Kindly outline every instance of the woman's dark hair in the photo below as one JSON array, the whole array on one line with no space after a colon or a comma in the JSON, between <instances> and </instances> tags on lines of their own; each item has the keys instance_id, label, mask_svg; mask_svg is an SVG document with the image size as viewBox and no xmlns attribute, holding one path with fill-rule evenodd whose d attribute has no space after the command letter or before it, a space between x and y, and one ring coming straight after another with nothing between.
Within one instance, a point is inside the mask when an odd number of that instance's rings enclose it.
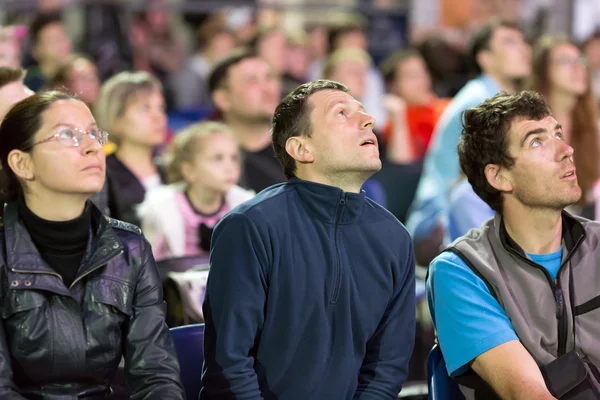
<instances>
[{"instance_id":1,"label":"woman's dark hair","mask_svg":"<svg viewBox=\"0 0 600 400\"><path fill-rule=\"evenodd\" d=\"M584 205L588 199L594 183L600 176L600 169L598 163L600 152L597 141L598 125L598 115L595 97L592 91L591 74L588 72L588 90L579 97L571 113L571 124L568 141L574 150L574 160L577 171L578 181L583 193L578 204ZM575 45L567 36L542 36L533 47L532 73L526 89L537 91L548 98L551 90L551 85L549 76L552 50L561 45Z\"/></svg>"},{"instance_id":2,"label":"woman's dark hair","mask_svg":"<svg viewBox=\"0 0 600 400\"><path fill-rule=\"evenodd\" d=\"M488 183L485 173L485 167L489 164L494 164L506 168L514 167L515 159L509 154L509 131L513 122L521 118L528 120L541 120L550 115L550 108L541 95L532 91L523 91L515 94L500 93L475 107L466 110L463 114L463 128L459 141L457 149L461 168L476 194L498 213L502 213L503 200L502 193Z\"/></svg>"},{"instance_id":3,"label":"woman's dark hair","mask_svg":"<svg viewBox=\"0 0 600 400\"><path fill-rule=\"evenodd\" d=\"M17 149L25 151L31 151L30 147L34 142L36 133L38 132L43 122L43 113L54 103L61 100L79 100L76 96L62 91L41 91L15 104L6 115L0 126L0 164L1 168L0 175L0 198L3 202L18 199L23 193L23 188L18 178L8 164L8 157L10 152Z\"/></svg>"}]
</instances>

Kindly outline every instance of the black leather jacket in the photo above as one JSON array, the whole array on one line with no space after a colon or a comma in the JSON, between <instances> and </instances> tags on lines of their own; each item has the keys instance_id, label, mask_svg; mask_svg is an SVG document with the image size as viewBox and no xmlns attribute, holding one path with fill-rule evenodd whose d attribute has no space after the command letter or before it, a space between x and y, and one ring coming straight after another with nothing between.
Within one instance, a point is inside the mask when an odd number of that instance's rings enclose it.
<instances>
[{"instance_id":1,"label":"black leather jacket","mask_svg":"<svg viewBox=\"0 0 600 400\"><path fill-rule=\"evenodd\" d=\"M165 323L165 309L160 278L149 245L136 226L102 216L96 207L92 207L92 218L95 226L76 277L70 289L65 286L60 277L41 257L19 217L17 203L8 203L5 208L4 226L0 228L0 307L2 322L0 329L0 399L42 399L46 400L95 399L112 398L110 385L122 356L125 360L125 372L130 399L158 400L185 399L179 376L179 367L169 330Z\"/></svg>"}]
</instances>

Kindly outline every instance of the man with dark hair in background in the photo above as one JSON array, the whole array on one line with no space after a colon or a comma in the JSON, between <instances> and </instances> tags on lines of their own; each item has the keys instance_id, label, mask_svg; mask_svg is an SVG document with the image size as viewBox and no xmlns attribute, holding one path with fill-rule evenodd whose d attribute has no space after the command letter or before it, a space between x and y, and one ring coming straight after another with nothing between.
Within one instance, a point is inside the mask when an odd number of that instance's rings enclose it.
<instances>
[{"instance_id":1,"label":"man with dark hair in background","mask_svg":"<svg viewBox=\"0 0 600 400\"><path fill-rule=\"evenodd\" d=\"M600 333L600 274L598 269L600 224L567 214L564 208L577 202L582 194L576 175L573 150L564 140L561 125L552 117L550 109L539 94L527 91L511 95L502 93L465 112L463 129L458 146L460 165L477 195L495 211L495 216L453 243L431 263L427 285L429 304L448 371L462 386L467 399L540 399L597 399L600 386L600 345L597 338Z\"/></svg>"},{"instance_id":2,"label":"man with dark hair in background","mask_svg":"<svg viewBox=\"0 0 600 400\"><path fill-rule=\"evenodd\" d=\"M260 58L253 51L241 50L233 53L215 65L209 76L208 83L213 102L223 119L233 130L243 152L243 159L241 185L258 192L269 186L284 181L284 176L271 146L271 138L270 131L273 114L280 98L281 84L278 78L266 61Z\"/></svg>"},{"instance_id":3,"label":"man with dark hair in background","mask_svg":"<svg viewBox=\"0 0 600 400\"><path fill-rule=\"evenodd\" d=\"M50 79L54 76L63 63L67 62L72 54L72 43L71 39L66 32L63 22L59 13L47 13L39 14L30 25L29 33L32 49L32 54L37 64L29 67L25 80L25 84L34 91L40 90L46 83Z\"/></svg>"},{"instance_id":4,"label":"man with dark hair in background","mask_svg":"<svg viewBox=\"0 0 600 400\"><path fill-rule=\"evenodd\" d=\"M272 126L273 148L289 181L264 190L253 199L234 209L216 226L212 239L210 272L203 308L206 326L204 343L205 359L201 399L362 399L396 399L407 374L415 336L415 268L411 239L403 225L385 209L366 197L360 190L364 182L381 168L377 140L373 132L374 120L340 83L320 79L300 86L283 100L276 109Z\"/></svg>"},{"instance_id":5,"label":"man with dark hair in background","mask_svg":"<svg viewBox=\"0 0 600 400\"><path fill-rule=\"evenodd\" d=\"M458 181L460 173L456 148L461 130L461 115L464 110L474 106L501 91L514 92L517 88L519 79L527 77L531 70L531 50L517 26L501 20L493 20L475 33L470 45L470 56L473 71L479 75L464 86L448 105L437 124L427 153L424 160L423 169L415 197L410 208L406 225L414 240L417 262L422 265L427 265L438 252L446 234L446 220L450 187Z\"/></svg>"}]
</instances>

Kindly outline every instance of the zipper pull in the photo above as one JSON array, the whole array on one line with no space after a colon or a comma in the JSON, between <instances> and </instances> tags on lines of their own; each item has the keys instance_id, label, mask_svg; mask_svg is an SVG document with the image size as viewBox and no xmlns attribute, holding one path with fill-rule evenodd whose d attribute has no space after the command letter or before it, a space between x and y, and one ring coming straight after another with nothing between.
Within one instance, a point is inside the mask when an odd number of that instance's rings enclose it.
<instances>
[{"instance_id":1,"label":"zipper pull","mask_svg":"<svg viewBox=\"0 0 600 400\"><path fill-rule=\"evenodd\" d=\"M342 195L341 200L340 198L340 203L338 204L342 205L345 205L346 201L346 195L345 191Z\"/></svg>"},{"instance_id":2,"label":"zipper pull","mask_svg":"<svg viewBox=\"0 0 600 400\"><path fill-rule=\"evenodd\" d=\"M563 292L561 287L557 285L557 281L555 279L553 282L553 290L556 303L557 307L556 314L556 316L559 320L563 315L564 301L564 297Z\"/></svg>"}]
</instances>

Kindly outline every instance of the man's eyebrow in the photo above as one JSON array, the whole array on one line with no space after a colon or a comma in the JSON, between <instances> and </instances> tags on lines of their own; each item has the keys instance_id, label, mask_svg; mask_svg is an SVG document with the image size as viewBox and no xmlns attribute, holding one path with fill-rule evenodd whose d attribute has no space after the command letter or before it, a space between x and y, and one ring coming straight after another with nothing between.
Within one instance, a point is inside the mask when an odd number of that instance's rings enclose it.
<instances>
[{"instance_id":1,"label":"man's eyebrow","mask_svg":"<svg viewBox=\"0 0 600 400\"><path fill-rule=\"evenodd\" d=\"M543 128L539 128L528 131L526 134L525 134L521 141L520 145L522 148L528 138L533 135L544 133L547 133L547 129Z\"/></svg>"}]
</instances>

